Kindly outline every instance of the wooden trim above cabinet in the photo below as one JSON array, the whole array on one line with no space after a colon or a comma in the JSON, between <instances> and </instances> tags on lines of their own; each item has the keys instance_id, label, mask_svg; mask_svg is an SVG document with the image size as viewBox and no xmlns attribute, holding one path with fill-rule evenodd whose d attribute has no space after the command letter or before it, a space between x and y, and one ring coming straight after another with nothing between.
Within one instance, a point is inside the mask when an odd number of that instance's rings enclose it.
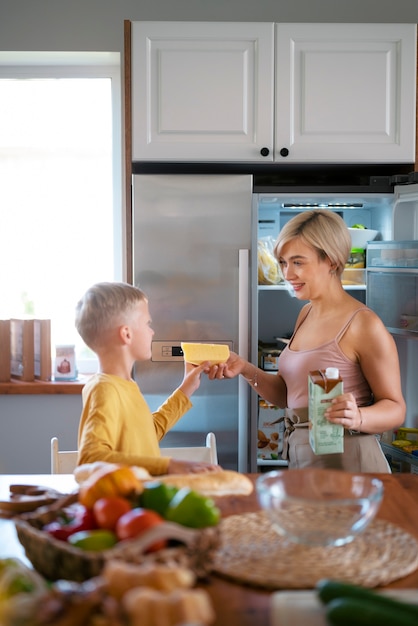
<instances>
[{"instance_id":1,"label":"wooden trim above cabinet","mask_svg":"<svg viewBox=\"0 0 418 626\"><path fill-rule=\"evenodd\" d=\"M417 63L416 70L417 74L416 79L416 143L416 147L415 166L414 171L418 171L418 32L417 35Z\"/></svg>"},{"instance_id":2,"label":"wooden trim above cabinet","mask_svg":"<svg viewBox=\"0 0 418 626\"><path fill-rule=\"evenodd\" d=\"M126 211L125 215L126 241L126 278L127 282L133 284L133 254L132 250L133 244L132 221L132 194L131 190L132 168L132 121L131 98L131 21L125 19L124 24L124 136L125 148L124 152L125 156L125 195Z\"/></svg>"}]
</instances>

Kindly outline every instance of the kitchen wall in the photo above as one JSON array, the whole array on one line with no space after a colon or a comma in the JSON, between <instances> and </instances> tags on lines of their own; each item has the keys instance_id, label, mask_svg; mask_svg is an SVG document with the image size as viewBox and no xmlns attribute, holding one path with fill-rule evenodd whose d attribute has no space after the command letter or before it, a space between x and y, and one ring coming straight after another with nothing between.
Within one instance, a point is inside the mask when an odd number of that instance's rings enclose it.
<instances>
[{"instance_id":1,"label":"kitchen wall","mask_svg":"<svg viewBox=\"0 0 418 626\"><path fill-rule=\"evenodd\" d=\"M50 443L51 437L55 436L59 437L60 447L64 449L76 449L78 424L81 413L81 396L65 395L0 395L0 473L50 473Z\"/></svg>"},{"instance_id":2,"label":"kitchen wall","mask_svg":"<svg viewBox=\"0 0 418 626\"><path fill-rule=\"evenodd\" d=\"M417 19L417 0L381 0L377 3L372 0L258 0L155 0L151 3L147 0L35 0L0 0L0 51L118 51L123 54L123 20L247 21L314 22L398 22L415 23ZM50 471L50 438L57 434L64 448L74 448L76 444L78 420L81 412L81 398L77 396L38 396L0 395L0 473L41 473Z\"/></svg>"},{"instance_id":3,"label":"kitchen wall","mask_svg":"<svg viewBox=\"0 0 418 626\"><path fill-rule=\"evenodd\" d=\"M414 23L418 20L416 0L349 0L217 0L155 0L151 2L143 0L0 0L0 50L90 50L123 51L123 19L138 20L266 21L297 22L405 22Z\"/></svg>"}]
</instances>

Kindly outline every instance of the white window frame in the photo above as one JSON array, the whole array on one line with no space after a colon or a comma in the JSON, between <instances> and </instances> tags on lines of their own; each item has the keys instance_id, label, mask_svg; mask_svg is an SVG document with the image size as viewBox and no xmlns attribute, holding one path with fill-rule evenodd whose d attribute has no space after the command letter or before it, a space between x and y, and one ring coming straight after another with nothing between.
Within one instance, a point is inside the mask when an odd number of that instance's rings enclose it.
<instances>
[{"instance_id":1,"label":"white window frame","mask_svg":"<svg viewBox=\"0 0 418 626\"><path fill-rule=\"evenodd\" d=\"M125 201L122 180L123 151L122 142L121 56L119 52L15 52L0 51L0 79L15 78L111 78L112 114L112 158L113 180L113 235L114 257L114 280L123 280L126 275L126 256L123 252L126 248L126 223L124 207ZM88 374L97 371L97 358L77 360L77 367L80 374Z\"/></svg>"}]
</instances>

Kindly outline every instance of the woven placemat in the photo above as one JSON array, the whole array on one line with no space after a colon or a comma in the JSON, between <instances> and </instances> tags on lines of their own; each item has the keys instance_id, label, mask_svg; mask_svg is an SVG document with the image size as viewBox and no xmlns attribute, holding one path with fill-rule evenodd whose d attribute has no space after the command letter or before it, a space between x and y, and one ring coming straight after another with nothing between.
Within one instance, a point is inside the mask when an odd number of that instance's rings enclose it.
<instances>
[{"instance_id":1,"label":"woven placemat","mask_svg":"<svg viewBox=\"0 0 418 626\"><path fill-rule=\"evenodd\" d=\"M388 584L394 580L404 577L418 568L418 540L397 526L381 520L375 520L352 542L340 547L310 547L287 541L275 532L264 512L229 516L221 521L222 544L215 554L213 572L239 582L268 589L313 589L319 580L325 578L332 578L369 587L375 587Z\"/></svg>"}]
</instances>

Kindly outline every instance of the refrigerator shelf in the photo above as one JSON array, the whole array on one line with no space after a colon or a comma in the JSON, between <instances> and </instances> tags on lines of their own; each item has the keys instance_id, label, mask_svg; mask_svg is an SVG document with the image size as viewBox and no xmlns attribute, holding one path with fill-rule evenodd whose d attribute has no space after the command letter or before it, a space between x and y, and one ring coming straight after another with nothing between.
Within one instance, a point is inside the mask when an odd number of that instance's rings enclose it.
<instances>
[{"instance_id":1,"label":"refrigerator shelf","mask_svg":"<svg viewBox=\"0 0 418 626\"><path fill-rule=\"evenodd\" d=\"M288 291L288 288L283 284L279 284L277 285L258 285L258 291ZM350 290L348 291L357 290L366 290L366 284L361 284L343 285L344 290Z\"/></svg>"},{"instance_id":2,"label":"refrigerator shelf","mask_svg":"<svg viewBox=\"0 0 418 626\"><path fill-rule=\"evenodd\" d=\"M385 455L390 457L395 460L400 461L406 464L411 467L411 473L418 473L418 457L409 453L407 453L396 447L386 443L380 441L380 445Z\"/></svg>"},{"instance_id":3,"label":"refrigerator shelf","mask_svg":"<svg viewBox=\"0 0 418 626\"><path fill-rule=\"evenodd\" d=\"M418 339L418 330L404 329L403 328L389 327L388 326L386 327L390 334L395 335L402 336L413 339Z\"/></svg>"},{"instance_id":4,"label":"refrigerator shelf","mask_svg":"<svg viewBox=\"0 0 418 626\"><path fill-rule=\"evenodd\" d=\"M371 273L392 274L396 274L400 275L405 274L416 274L418 267L394 266L371 266L367 268L367 272Z\"/></svg>"},{"instance_id":5,"label":"refrigerator shelf","mask_svg":"<svg viewBox=\"0 0 418 626\"><path fill-rule=\"evenodd\" d=\"M281 459L276 460L262 459L257 459L257 465L260 466L276 466L287 467L289 463L285 460L279 460Z\"/></svg>"}]
</instances>

